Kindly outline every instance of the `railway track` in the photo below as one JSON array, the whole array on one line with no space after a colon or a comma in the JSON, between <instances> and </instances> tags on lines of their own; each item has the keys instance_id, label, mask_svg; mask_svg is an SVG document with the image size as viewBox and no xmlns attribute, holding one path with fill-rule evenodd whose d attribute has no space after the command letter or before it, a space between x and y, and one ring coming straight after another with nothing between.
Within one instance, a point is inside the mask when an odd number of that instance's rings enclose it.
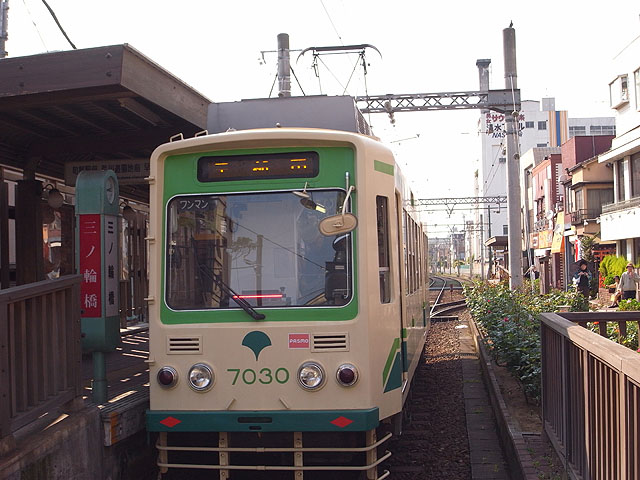
<instances>
[{"instance_id":1,"label":"railway track","mask_svg":"<svg viewBox=\"0 0 640 480\"><path fill-rule=\"evenodd\" d=\"M438 293L430 309L430 316L433 321L443 320L444 315L466 307L466 303L464 299L444 303L442 300L447 290L453 298L453 291L461 291L463 287L460 281L456 279L446 277L432 276L429 290L432 292L438 292Z\"/></svg>"},{"instance_id":2,"label":"railway track","mask_svg":"<svg viewBox=\"0 0 640 480\"><path fill-rule=\"evenodd\" d=\"M454 290L453 301L446 303L437 301L422 360L416 374L407 404L408 412L401 436L392 438L388 446L393 455L383 467L391 472L393 480L471 480L471 464L468 441L463 390L462 364L463 356L460 351L458 322L442 314L452 303L456 309L465 308L461 292ZM432 300L439 295L443 286L441 281L439 289L431 291Z\"/></svg>"}]
</instances>

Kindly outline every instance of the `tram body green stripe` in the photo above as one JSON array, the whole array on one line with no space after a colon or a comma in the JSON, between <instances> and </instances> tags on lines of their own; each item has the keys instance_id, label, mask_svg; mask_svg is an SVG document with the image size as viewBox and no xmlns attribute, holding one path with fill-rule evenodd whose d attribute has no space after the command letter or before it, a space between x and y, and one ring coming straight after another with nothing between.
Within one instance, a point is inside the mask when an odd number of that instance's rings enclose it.
<instances>
[{"instance_id":1,"label":"tram body green stripe","mask_svg":"<svg viewBox=\"0 0 640 480\"><path fill-rule=\"evenodd\" d=\"M377 160L374 160L374 170L391 176L394 176L394 165L385 163Z\"/></svg>"},{"instance_id":2,"label":"tram body green stripe","mask_svg":"<svg viewBox=\"0 0 640 480\"><path fill-rule=\"evenodd\" d=\"M386 362L383 371L382 378L382 382L384 386L386 382L395 357L396 352L400 347L400 338L395 338L394 340Z\"/></svg>"}]
</instances>

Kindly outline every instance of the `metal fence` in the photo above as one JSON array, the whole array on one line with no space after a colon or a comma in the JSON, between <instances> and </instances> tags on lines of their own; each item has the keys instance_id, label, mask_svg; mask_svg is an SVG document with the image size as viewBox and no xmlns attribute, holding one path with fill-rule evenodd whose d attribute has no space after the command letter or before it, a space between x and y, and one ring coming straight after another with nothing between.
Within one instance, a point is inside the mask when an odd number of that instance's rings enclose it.
<instances>
[{"instance_id":1,"label":"metal fence","mask_svg":"<svg viewBox=\"0 0 640 480\"><path fill-rule=\"evenodd\" d=\"M81 369L81 336L79 295L80 289L80 275L71 275L55 279L28 284L0 291L0 439L48 412L80 396L82 392Z\"/></svg>"},{"instance_id":2,"label":"metal fence","mask_svg":"<svg viewBox=\"0 0 640 480\"><path fill-rule=\"evenodd\" d=\"M124 232L123 265L125 280L120 280L120 325L122 329L130 325L148 321L147 314L147 306L145 300L148 294L148 283L147 252L145 239L147 232L147 215L143 212L136 212L135 217L126 222L126 228Z\"/></svg>"},{"instance_id":3,"label":"metal fence","mask_svg":"<svg viewBox=\"0 0 640 480\"><path fill-rule=\"evenodd\" d=\"M629 480L640 478L640 354L577 325L573 322L605 321L592 318L593 313L566 314L572 321L555 314L541 314L542 378L542 404L544 428L559 455L564 459L570 478L590 480L595 479ZM626 316L635 320L620 319L617 313L602 312L599 317L608 316L610 322L638 321L638 312Z\"/></svg>"}]
</instances>

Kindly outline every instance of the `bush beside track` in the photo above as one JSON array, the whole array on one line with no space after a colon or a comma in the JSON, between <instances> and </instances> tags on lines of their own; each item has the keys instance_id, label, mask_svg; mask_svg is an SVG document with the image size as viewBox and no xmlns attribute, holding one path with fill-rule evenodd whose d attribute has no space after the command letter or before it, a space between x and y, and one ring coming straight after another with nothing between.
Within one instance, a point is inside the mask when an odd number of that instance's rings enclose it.
<instances>
[{"instance_id":1,"label":"bush beside track","mask_svg":"<svg viewBox=\"0 0 640 480\"><path fill-rule=\"evenodd\" d=\"M521 383L526 396L531 401L539 405L541 390L540 380L541 368L541 357L539 329L540 325L537 315L544 312L557 312L560 306L570 306L570 311L579 311L584 309L584 298L575 291L564 292L555 291L547 295L533 294L527 281L521 290L510 290L506 283L495 285L479 282L463 287L468 307L474 319L483 332L486 344L498 365L506 366L509 370Z\"/></svg>"}]
</instances>

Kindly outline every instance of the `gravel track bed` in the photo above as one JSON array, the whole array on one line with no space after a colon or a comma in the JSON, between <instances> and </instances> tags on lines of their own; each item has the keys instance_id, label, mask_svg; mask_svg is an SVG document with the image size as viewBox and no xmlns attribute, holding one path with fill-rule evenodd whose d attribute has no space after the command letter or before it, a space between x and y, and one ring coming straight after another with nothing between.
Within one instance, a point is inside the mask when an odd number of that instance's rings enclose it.
<instances>
[{"instance_id":1,"label":"gravel track bed","mask_svg":"<svg viewBox=\"0 0 640 480\"><path fill-rule=\"evenodd\" d=\"M387 447L394 453L386 467L390 470L392 479L445 480L471 479L469 451L463 393L462 367L459 358L459 340L455 322L439 322L432 324L426 341L424 360L418 369L410 401L412 422L404 427L403 435L393 439Z\"/></svg>"}]
</instances>

